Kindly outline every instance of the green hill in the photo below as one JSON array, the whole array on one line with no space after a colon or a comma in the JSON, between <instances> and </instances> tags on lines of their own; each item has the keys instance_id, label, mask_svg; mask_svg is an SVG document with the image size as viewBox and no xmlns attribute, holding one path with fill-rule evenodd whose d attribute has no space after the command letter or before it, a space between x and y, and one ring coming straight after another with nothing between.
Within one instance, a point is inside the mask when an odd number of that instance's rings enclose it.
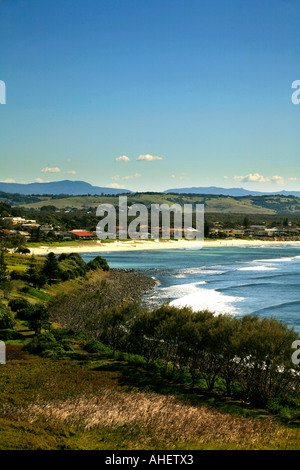
<instances>
[{"instance_id":1,"label":"green hill","mask_svg":"<svg viewBox=\"0 0 300 470\"><path fill-rule=\"evenodd\" d=\"M128 195L128 204L139 203L145 204L148 208L151 204L159 204L166 203L170 205L175 203L180 204L204 204L206 212L214 213L259 214L291 214L295 215L300 214L300 198L295 196L270 195L260 196L249 196L237 197L218 195L176 194L170 194L150 192L148 193L137 193ZM0 202L8 204L14 207L23 207L29 209L40 209L45 206L51 205L58 210L69 210L74 209L85 210L92 210L102 203L110 203L118 206L118 196L95 196L90 195L76 196L52 195L29 195L11 194L2 192L0 195Z\"/></svg>"}]
</instances>

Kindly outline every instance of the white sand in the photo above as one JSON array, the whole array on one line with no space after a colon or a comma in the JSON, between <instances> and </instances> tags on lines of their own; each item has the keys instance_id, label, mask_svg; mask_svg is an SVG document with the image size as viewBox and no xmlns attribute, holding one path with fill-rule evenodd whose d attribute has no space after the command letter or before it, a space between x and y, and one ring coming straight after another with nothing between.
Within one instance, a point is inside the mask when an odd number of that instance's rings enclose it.
<instances>
[{"instance_id":1,"label":"white sand","mask_svg":"<svg viewBox=\"0 0 300 470\"><path fill-rule=\"evenodd\" d=\"M204 241L203 243L193 240L187 241L183 240L173 241L154 241L140 240L116 241L109 243L105 243L97 241L91 242L86 244L54 246L47 246L43 245L38 247L30 248L30 253L36 255L44 255L50 252L59 253L95 253L121 251L148 250L159 249L199 249L203 247L228 246L254 246L286 244L300 244L300 241L280 241L258 240L248 240L233 239L229 240L214 240Z\"/></svg>"}]
</instances>

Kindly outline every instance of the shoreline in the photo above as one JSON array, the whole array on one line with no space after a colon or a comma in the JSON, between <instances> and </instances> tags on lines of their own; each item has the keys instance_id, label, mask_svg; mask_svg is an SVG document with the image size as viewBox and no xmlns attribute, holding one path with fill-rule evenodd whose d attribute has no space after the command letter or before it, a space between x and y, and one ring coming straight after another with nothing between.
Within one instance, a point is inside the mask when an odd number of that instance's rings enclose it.
<instances>
[{"instance_id":1,"label":"shoreline","mask_svg":"<svg viewBox=\"0 0 300 470\"><path fill-rule=\"evenodd\" d=\"M51 252L59 254L64 253L96 253L122 251L131 251L163 249L165 250L172 249L198 249L210 247L247 246L260 246L281 245L300 244L300 240L250 240L233 239L229 240L206 240L203 242L198 242L194 240L186 241L187 240L169 241L153 241L141 240L117 241L109 243L100 243L98 241L84 245L78 244L79 245L55 246L50 246L42 245L38 247L28 247L30 250L30 255L46 255Z\"/></svg>"}]
</instances>

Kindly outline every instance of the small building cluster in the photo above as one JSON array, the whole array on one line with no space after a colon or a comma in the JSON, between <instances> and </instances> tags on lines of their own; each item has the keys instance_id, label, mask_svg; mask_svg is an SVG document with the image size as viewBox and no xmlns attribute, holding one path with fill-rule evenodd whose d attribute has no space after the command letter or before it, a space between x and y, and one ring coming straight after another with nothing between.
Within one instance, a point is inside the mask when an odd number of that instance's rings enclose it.
<instances>
[{"instance_id":1,"label":"small building cluster","mask_svg":"<svg viewBox=\"0 0 300 470\"><path fill-rule=\"evenodd\" d=\"M82 240L97 240L97 232L87 230L84 228L78 228L71 230L64 230L59 226L54 226L50 223L41 224L34 220L23 217L7 216L0 216L0 241L8 237L17 236L16 238L21 236L25 242L30 241L53 240L59 241ZM229 227L218 220L209 224L209 230L204 237L215 238L226 238L271 239L275 240L295 238L300 238L300 227L287 220L278 226L270 226L266 224L260 225L252 225L248 224ZM176 234L173 227L166 231L160 227L157 227L157 232L161 238L174 238ZM151 238L152 229L147 226L142 225L139 229L144 229L144 238ZM116 239L124 229L122 226L116 226ZM191 228L187 229L182 229L182 237L186 236L186 232L191 232L196 229Z\"/></svg>"},{"instance_id":2,"label":"small building cluster","mask_svg":"<svg viewBox=\"0 0 300 470\"><path fill-rule=\"evenodd\" d=\"M226 238L230 237L235 238L275 238L300 236L300 227L294 226L290 223L287 224L287 226L273 227L269 227L265 225L250 225L249 227L245 227L241 226L232 228L224 228L219 222L215 222L210 229L210 236L215 236L216 238L221 235Z\"/></svg>"},{"instance_id":3,"label":"small building cluster","mask_svg":"<svg viewBox=\"0 0 300 470\"><path fill-rule=\"evenodd\" d=\"M91 232L84 229L79 229L68 231L60 230L60 227L55 227L51 224L40 224L35 220L29 220L23 217L4 216L0 218L2 222L2 229L0 226L0 239L2 239L14 235L20 235L26 239L24 240L29 240L33 238L33 234L37 229L42 236L46 236L61 240L89 240L96 239L96 231ZM11 228L4 228L9 227Z\"/></svg>"}]
</instances>

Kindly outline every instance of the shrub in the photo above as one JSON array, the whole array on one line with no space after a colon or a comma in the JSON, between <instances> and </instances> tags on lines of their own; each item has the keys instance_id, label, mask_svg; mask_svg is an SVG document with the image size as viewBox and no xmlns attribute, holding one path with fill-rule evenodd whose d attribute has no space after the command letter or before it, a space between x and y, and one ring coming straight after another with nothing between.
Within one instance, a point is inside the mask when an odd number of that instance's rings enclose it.
<instances>
[{"instance_id":1,"label":"shrub","mask_svg":"<svg viewBox=\"0 0 300 470\"><path fill-rule=\"evenodd\" d=\"M267 406L268 410L275 414L276 414L283 418L293 418L295 419L300 417L300 403L299 399L289 396L280 396L278 397L269 399Z\"/></svg>"},{"instance_id":2,"label":"shrub","mask_svg":"<svg viewBox=\"0 0 300 470\"><path fill-rule=\"evenodd\" d=\"M15 323L15 321L10 311L4 306L0 306L0 329L14 329Z\"/></svg>"},{"instance_id":3,"label":"shrub","mask_svg":"<svg viewBox=\"0 0 300 470\"><path fill-rule=\"evenodd\" d=\"M59 265L60 276L61 280L65 281L71 279L81 276L85 276L88 268L86 264L79 254L75 253L68 254L61 254L58 259Z\"/></svg>"},{"instance_id":4,"label":"shrub","mask_svg":"<svg viewBox=\"0 0 300 470\"><path fill-rule=\"evenodd\" d=\"M27 275L23 272L18 270L14 270L10 272L10 276L11 280L25 280L26 276Z\"/></svg>"},{"instance_id":5,"label":"shrub","mask_svg":"<svg viewBox=\"0 0 300 470\"><path fill-rule=\"evenodd\" d=\"M66 351L73 351L69 343L62 341L57 341L52 333L48 332L47 333L43 333L36 336L24 347L25 350L33 354L35 354L49 357L52 356L59 356L63 355Z\"/></svg>"},{"instance_id":6,"label":"shrub","mask_svg":"<svg viewBox=\"0 0 300 470\"><path fill-rule=\"evenodd\" d=\"M25 321L29 320L32 314L32 307L33 306L29 305L28 306L17 311L15 317L16 319Z\"/></svg>"},{"instance_id":7,"label":"shrub","mask_svg":"<svg viewBox=\"0 0 300 470\"><path fill-rule=\"evenodd\" d=\"M4 341L13 340L23 339L23 335L14 330L10 329L0 329L0 340Z\"/></svg>"},{"instance_id":8,"label":"shrub","mask_svg":"<svg viewBox=\"0 0 300 470\"><path fill-rule=\"evenodd\" d=\"M10 308L13 312L17 312L19 310L26 309L24 308L30 307L30 303L25 299L19 298L21 299L14 299L10 300L8 304Z\"/></svg>"},{"instance_id":9,"label":"shrub","mask_svg":"<svg viewBox=\"0 0 300 470\"><path fill-rule=\"evenodd\" d=\"M24 254L28 254L30 253L30 249L29 249L26 247L20 247L17 249L17 253Z\"/></svg>"},{"instance_id":10,"label":"shrub","mask_svg":"<svg viewBox=\"0 0 300 470\"><path fill-rule=\"evenodd\" d=\"M20 289L21 294L22 293L26 293L25 294L29 292L29 286L24 286L24 287Z\"/></svg>"},{"instance_id":11,"label":"shrub","mask_svg":"<svg viewBox=\"0 0 300 470\"><path fill-rule=\"evenodd\" d=\"M32 305L17 312L16 317L21 320L27 321L30 327L37 333L41 333L41 329L44 327L49 327L49 316L47 308L41 303Z\"/></svg>"},{"instance_id":12,"label":"shrub","mask_svg":"<svg viewBox=\"0 0 300 470\"><path fill-rule=\"evenodd\" d=\"M51 332L53 336L54 336L56 340L60 340L65 338L69 339L84 340L86 339L86 335L83 332L75 330L71 328L58 328L56 329L52 329Z\"/></svg>"},{"instance_id":13,"label":"shrub","mask_svg":"<svg viewBox=\"0 0 300 470\"><path fill-rule=\"evenodd\" d=\"M100 256L97 256L92 260L87 263L88 268L92 270L101 269L104 271L108 271L110 269L108 264L106 260Z\"/></svg>"},{"instance_id":14,"label":"shrub","mask_svg":"<svg viewBox=\"0 0 300 470\"><path fill-rule=\"evenodd\" d=\"M111 352L110 348L99 341L95 340L89 340L85 345L83 349L90 353L111 353Z\"/></svg>"}]
</instances>

